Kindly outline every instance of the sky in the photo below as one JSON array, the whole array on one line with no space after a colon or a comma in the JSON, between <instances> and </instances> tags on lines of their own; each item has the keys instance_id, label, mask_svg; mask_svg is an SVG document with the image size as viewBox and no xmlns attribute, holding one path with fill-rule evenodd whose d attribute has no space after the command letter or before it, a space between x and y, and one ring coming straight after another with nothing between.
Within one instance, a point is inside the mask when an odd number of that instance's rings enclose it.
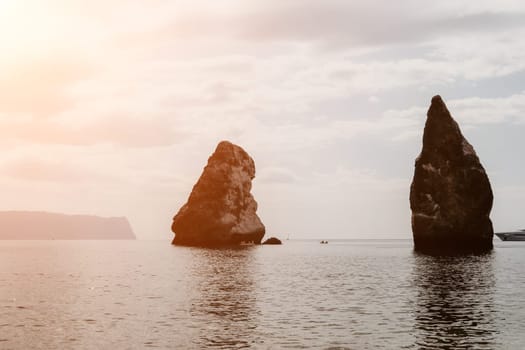
<instances>
[{"instance_id":1,"label":"sky","mask_svg":"<svg viewBox=\"0 0 525 350\"><path fill-rule=\"evenodd\" d=\"M441 94L469 142L473 145L491 180L495 197L492 217L496 231L524 228L525 190L525 83L525 5L522 1L320 0L211 1L135 0L0 0L0 210L31 210L127 217L139 239L172 239L171 218L185 202L219 140L228 140L241 146L255 159L257 172L252 191L259 205L258 213L271 236L299 238L411 238L409 194L415 159L420 151L425 115L433 95Z\"/></svg>"}]
</instances>

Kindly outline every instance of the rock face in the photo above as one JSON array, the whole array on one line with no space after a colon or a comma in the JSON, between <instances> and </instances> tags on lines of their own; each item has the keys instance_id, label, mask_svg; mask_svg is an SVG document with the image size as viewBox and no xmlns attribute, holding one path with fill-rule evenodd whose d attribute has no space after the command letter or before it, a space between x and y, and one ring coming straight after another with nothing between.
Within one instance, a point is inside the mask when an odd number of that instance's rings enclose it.
<instances>
[{"instance_id":1,"label":"rock face","mask_svg":"<svg viewBox=\"0 0 525 350\"><path fill-rule=\"evenodd\" d=\"M267 239L261 244L266 245L280 245L283 243L278 238L274 237L271 237Z\"/></svg>"},{"instance_id":2,"label":"rock face","mask_svg":"<svg viewBox=\"0 0 525 350\"><path fill-rule=\"evenodd\" d=\"M428 111L423 140L423 148L415 163L415 171L410 193L410 204L412 211L412 227L415 249L419 251L438 252L480 252L492 250L493 227L489 216L493 202L493 196L488 177L473 148L463 136L458 125L452 117L440 96L434 96Z\"/></svg>"},{"instance_id":3,"label":"rock face","mask_svg":"<svg viewBox=\"0 0 525 350\"><path fill-rule=\"evenodd\" d=\"M242 242L252 242L259 245L265 233L265 228L256 213L257 204L250 192L252 186L251 182L255 175L255 165L253 160L242 148L227 141L222 141L208 160L208 163L198 181L194 186L187 202L174 217L172 227L175 237L171 243L181 245L204 246L214 246L238 244Z\"/></svg>"},{"instance_id":4,"label":"rock face","mask_svg":"<svg viewBox=\"0 0 525 350\"><path fill-rule=\"evenodd\" d=\"M59 213L20 211L2 211L0 214L0 239L19 240L131 240L135 240L135 235L128 221L125 217L103 217L88 215L68 215Z\"/></svg>"}]
</instances>

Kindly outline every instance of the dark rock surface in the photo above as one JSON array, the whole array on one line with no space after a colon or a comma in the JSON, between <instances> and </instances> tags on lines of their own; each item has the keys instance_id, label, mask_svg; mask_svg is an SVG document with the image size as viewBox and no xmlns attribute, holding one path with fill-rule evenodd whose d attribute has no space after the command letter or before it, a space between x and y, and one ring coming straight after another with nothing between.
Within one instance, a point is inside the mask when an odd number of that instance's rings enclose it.
<instances>
[{"instance_id":1,"label":"dark rock surface","mask_svg":"<svg viewBox=\"0 0 525 350\"><path fill-rule=\"evenodd\" d=\"M268 245L278 245L282 244L281 240L275 237L271 237L267 239L261 244Z\"/></svg>"},{"instance_id":2,"label":"dark rock surface","mask_svg":"<svg viewBox=\"0 0 525 350\"><path fill-rule=\"evenodd\" d=\"M415 171L410 193L410 204L412 211L412 228L415 247L416 251L444 253L449 252L481 252L490 251L493 246L493 227L489 216L493 202L493 195L488 177L473 148L463 136L458 125L452 117L440 96L434 96L428 111L424 132L422 151L415 163Z\"/></svg>"},{"instance_id":3,"label":"dark rock surface","mask_svg":"<svg viewBox=\"0 0 525 350\"><path fill-rule=\"evenodd\" d=\"M251 193L252 180L255 176L255 165L253 160L242 148L227 141L222 141L208 160L208 163L198 181L194 186L187 202L174 217L172 227L175 237L171 243L181 245L204 246L214 246L238 244L244 242L260 243L265 233L265 228L256 213L257 204Z\"/></svg>"},{"instance_id":4,"label":"dark rock surface","mask_svg":"<svg viewBox=\"0 0 525 350\"><path fill-rule=\"evenodd\" d=\"M23 211L2 211L0 214L0 239L19 240L130 240L134 240L135 236L129 223L125 217L103 217L88 215L69 215L58 213Z\"/></svg>"}]
</instances>

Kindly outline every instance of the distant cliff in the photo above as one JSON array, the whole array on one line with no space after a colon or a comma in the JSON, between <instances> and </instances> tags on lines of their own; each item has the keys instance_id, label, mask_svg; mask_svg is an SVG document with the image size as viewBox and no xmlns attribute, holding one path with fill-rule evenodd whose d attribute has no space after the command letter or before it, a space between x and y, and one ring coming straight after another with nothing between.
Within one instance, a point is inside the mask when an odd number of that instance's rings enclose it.
<instances>
[{"instance_id":1,"label":"distant cliff","mask_svg":"<svg viewBox=\"0 0 525 350\"><path fill-rule=\"evenodd\" d=\"M53 239L60 240L133 240L136 238L128 221L125 217L113 217L107 218L88 215L68 215L56 213L21 211L0 211L0 239L9 240L49 240Z\"/></svg>"}]
</instances>

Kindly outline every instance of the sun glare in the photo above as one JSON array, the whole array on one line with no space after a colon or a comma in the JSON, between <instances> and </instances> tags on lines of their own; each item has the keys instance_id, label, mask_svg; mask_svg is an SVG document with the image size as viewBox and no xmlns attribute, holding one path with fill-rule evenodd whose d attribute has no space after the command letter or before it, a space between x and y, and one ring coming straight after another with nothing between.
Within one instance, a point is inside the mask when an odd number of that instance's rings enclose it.
<instances>
[{"instance_id":1,"label":"sun glare","mask_svg":"<svg viewBox=\"0 0 525 350\"><path fill-rule=\"evenodd\" d=\"M65 32L60 20L47 8L40 3L32 2L24 2L13 0L0 0L0 48L3 54L17 55L29 52L37 51L51 47L56 43L57 39Z\"/></svg>"}]
</instances>

